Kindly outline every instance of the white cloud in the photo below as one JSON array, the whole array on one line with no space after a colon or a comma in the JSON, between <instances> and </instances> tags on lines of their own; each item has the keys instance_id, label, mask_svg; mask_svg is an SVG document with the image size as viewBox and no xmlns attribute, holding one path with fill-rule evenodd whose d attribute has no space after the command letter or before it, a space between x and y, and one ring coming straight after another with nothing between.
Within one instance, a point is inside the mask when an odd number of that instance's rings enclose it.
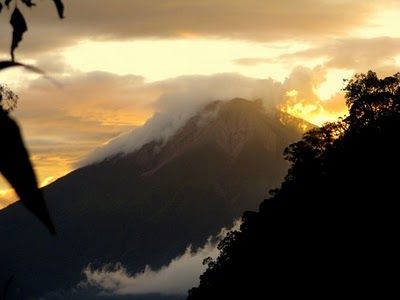
<instances>
[{"instance_id":1,"label":"white cloud","mask_svg":"<svg viewBox=\"0 0 400 300\"><path fill-rule=\"evenodd\" d=\"M246 77L236 74L225 73L208 76L184 76L152 83L144 83L135 89L137 93L143 90L151 90L160 91L157 98L148 104L154 112L153 116L142 126L131 131L122 134L101 147L96 149L80 162L79 166L95 163L118 154L125 154L135 151L148 142L155 141L165 142L193 116L201 110L204 106L213 101L220 100L224 101L239 97L250 100L261 99L266 108L279 107L296 116L319 125L325 121L331 121L344 114L345 108L343 94L338 94L333 91L332 95L323 102L317 92L319 87L326 81L327 68L322 66L311 68L298 66L294 68L288 77L282 82L271 79L258 79ZM286 91L296 90L297 97L287 98ZM301 107L293 109L296 105Z\"/></svg>"},{"instance_id":2,"label":"white cloud","mask_svg":"<svg viewBox=\"0 0 400 300\"><path fill-rule=\"evenodd\" d=\"M263 98L270 105L275 106L282 98L283 92L281 84L270 79L266 80L249 78L235 74L219 74L210 76L185 76L149 84L143 86L143 89L149 88L164 91L151 105L155 113L143 126L132 131L121 135L108 143L92 152L89 156L80 163L80 165L86 165L100 161L110 156L120 153L128 153L140 148L143 145L151 141L156 140L164 142L186 123L189 118L193 116L203 107L209 103L216 100L229 100L238 97L249 99Z\"/></svg>"},{"instance_id":3,"label":"white cloud","mask_svg":"<svg viewBox=\"0 0 400 300\"><path fill-rule=\"evenodd\" d=\"M120 295L140 295L151 294L180 295L184 294L192 287L198 285L200 275L205 271L206 267L203 263L204 259L208 257L216 258L219 253L217 246L219 242L226 236L229 231L239 230L241 221L237 220L230 229L223 228L215 238L210 237L205 245L194 252L190 245L186 250L184 254L174 259L167 265L156 271L147 266L144 271L133 275L129 274L126 268L120 264L112 266L107 266L98 270L92 270L89 265L83 272L87 278L78 285L82 288L97 287L101 293Z\"/></svg>"}]
</instances>

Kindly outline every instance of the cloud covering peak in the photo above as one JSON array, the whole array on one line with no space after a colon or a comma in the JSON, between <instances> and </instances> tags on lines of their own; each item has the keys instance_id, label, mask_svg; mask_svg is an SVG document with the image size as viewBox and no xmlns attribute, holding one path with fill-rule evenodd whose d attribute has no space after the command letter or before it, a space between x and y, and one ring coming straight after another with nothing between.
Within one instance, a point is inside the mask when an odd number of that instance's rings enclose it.
<instances>
[{"instance_id":1,"label":"cloud covering peak","mask_svg":"<svg viewBox=\"0 0 400 300\"><path fill-rule=\"evenodd\" d=\"M325 81L326 69L322 67L317 67L312 69L304 67L296 67L283 83L270 79L256 79L234 74L226 73L207 76L196 75L192 76L184 76L158 82L143 84L142 89L162 91L156 99L149 104L154 113L143 126L136 128L129 132L124 133L95 150L79 163L79 167L95 163L118 154L126 154L139 149L147 143L154 141L164 143L193 116L209 103L215 101L225 101L237 98L243 98L249 100L261 99L265 108L278 108L297 117L304 117L308 121L313 122L312 118L316 116L320 117L332 115L332 119L336 118L338 114L342 115L346 112L342 94L336 94L326 101L321 101L315 90Z\"/></svg>"},{"instance_id":2,"label":"cloud covering peak","mask_svg":"<svg viewBox=\"0 0 400 300\"><path fill-rule=\"evenodd\" d=\"M108 157L121 153L125 154L136 150L145 144L152 141L158 141L165 142L194 115L210 102L218 100L224 101L239 97L249 99L261 98L266 99L266 105L272 106L276 106L284 94L282 85L270 79L265 80L249 78L235 74L218 74L210 76L184 76L160 82L152 83L153 87L157 86L165 90L155 101L151 104L155 112L151 118L141 127L135 129L130 132L124 133L94 151L79 164L86 165L100 161Z\"/></svg>"}]
</instances>

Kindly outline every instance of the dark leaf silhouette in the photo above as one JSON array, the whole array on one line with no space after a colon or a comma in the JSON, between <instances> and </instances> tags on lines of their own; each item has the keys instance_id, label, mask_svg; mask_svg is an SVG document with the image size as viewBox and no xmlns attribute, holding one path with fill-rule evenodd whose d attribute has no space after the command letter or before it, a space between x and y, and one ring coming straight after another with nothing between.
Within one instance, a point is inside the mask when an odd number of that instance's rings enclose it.
<instances>
[{"instance_id":1,"label":"dark leaf silhouette","mask_svg":"<svg viewBox=\"0 0 400 300\"><path fill-rule=\"evenodd\" d=\"M31 1L33 0L22 0L22 1L25 5L29 7L36 6L36 4Z\"/></svg>"},{"instance_id":2,"label":"dark leaf silhouette","mask_svg":"<svg viewBox=\"0 0 400 300\"><path fill-rule=\"evenodd\" d=\"M18 46L19 43L22 39L23 34L27 31L28 28L25 20L22 14L18 8L16 7L13 12L10 21L11 26L12 24L13 30L11 49L11 56L13 62L14 60L14 51Z\"/></svg>"},{"instance_id":3,"label":"dark leaf silhouette","mask_svg":"<svg viewBox=\"0 0 400 300\"><path fill-rule=\"evenodd\" d=\"M55 4L58 14L60 18L64 18L64 6L62 1L60 0L53 0Z\"/></svg>"},{"instance_id":4,"label":"dark leaf silhouette","mask_svg":"<svg viewBox=\"0 0 400 300\"><path fill-rule=\"evenodd\" d=\"M15 59L14 52L23 38L23 34L28 30L28 27L24 17L18 7L16 6L11 16L10 23L12 26L13 30L11 48L11 60L14 61ZM64 6L62 0L53 0L55 4L58 14L60 18L64 18ZM31 0L20 0L28 7L36 6L36 4ZM9 5L12 0L6 0L4 3L9 9ZM0 1L0 13L4 5Z\"/></svg>"},{"instance_id":5,"label":"dark leaf silhouette","mask_svg":"<svg viewBox=\"0 0 400 300\"><path fill-rule=\"evenodd\" d=\"M45 78L51 82L55 85L59 87L61 87L61 84L54 79L46 75L46 73L40 69L34 66L21 63L13 61L0 61L0 71L8 68L17 67L22 67L29 71L42 75Z\"/></svg>"},{"instance_id":6,"label":"dark leaf silhouette","mask_svg":"<svg viewBox=\"0 0 400 300\"><path fill-rule=\"evenodd\" d=\"M0 148L0 171L15 190L20 198L23 205L29 209L47 228L51 234L55 235L56 231L49 214L41 190L38 189L36 177L26 149L18 126L16 122L8 116L8 114L2 109L0 109L0 125L2 137L2 145Z\"/></svg>"},{"instance_id":7,"label":"dark leaf silhouette","mask_svg":"<svg viewBox=\"0 0 400 300\"><path fill-rule=\"evenodd\" d=\"M6 0L5 3L6 6L9 7L9 4L14 0Z\"/></svg>"},{"instance_id":8,"label":"dark leaf silhouette","mask_svg":"<svg viewBox=\"0 0 400 300\"><path fill-rule=\"evenodd\" d=\"M0 70L1 70L13 67L21 67L25 68L30 71L43 75L45 75L45 73L41 70L40 69L33 66L20 63L13 61L0 61Z\"/></svg>"},{"instance_id":9,"label":"dark leaf silhouette","mask_svg":"<svg viewBox=\"0 0 400 300\"><path fill-rule=\"evenodd\" d=\"M38 187L36 177L26 149L18 126L16 122L8 116L8 112L14 110L18 96L14 98L10 96L15 94L7 94L8 91L3 89L0 98L0 126L3 144L0 148L0 171L13 187L20 198L23 205L27 207L34 215L38 217L47 228L51 234L55 235L56 231L49 214L41 191ZM22 40L24 34L28 29L25 18L16 6L10 18L10 23L13 29L11 47L11 61L0 61L0 71L14 67L22 67L28 70L42 75L54 84L59 86L58 82L46 76L44 72L36 67L16 62L15 61L14 51ZM60 18L63 18L63 14L64 6L61 0L54 0ZM21 0L28 8L37 5L31 0ZM3 94L4 90L7 97L5 104L8 108L2 106ZM8 9L12 0L5 0L4 3ZM0 13L3 8L3 2L0 2Z\"/></svg>"}]
</instances>

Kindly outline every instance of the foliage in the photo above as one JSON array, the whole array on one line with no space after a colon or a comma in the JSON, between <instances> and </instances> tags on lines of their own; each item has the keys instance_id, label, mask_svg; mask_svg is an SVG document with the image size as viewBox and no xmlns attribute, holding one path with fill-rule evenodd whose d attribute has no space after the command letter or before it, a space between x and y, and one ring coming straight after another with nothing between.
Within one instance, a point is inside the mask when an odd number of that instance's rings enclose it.
<instances>
[{"instance_id":1,"label":"foliage","mask_svg":"<svg viewBox=\"0 0 400 300\"><path fill-rule=\"evenodd\" d=\"M0 84L0 109L2 109L7 112L7 113L12 111L16 108L18 100L19 97L11 90L5 85Z\"/></svg>"},{"instance_id":2,"label":"foliage","mask_svg":"<svg viewBox=\"0 0 400 300\"><path fill-rule=\"evenodd\" d=\"M43 198L42 191L38 187L36 177L27 151L25 146L17 123L10 117L6 111L0 108L0 130L2 138L5 142L0 146L0 171L12 186L15 190L20 198L22 204L32 212L47 228L52 235L56 234L55 229L48 212L46 204Z\"/></svg>"},{"instance_id":3,"label":"foliage","mask_svg":"<svg viewBox=\"0 0 400 300\"><path fill-rule=\"evenodd\" d=\"M5 86L0 84L0 131L2 138L2 145L0 149L0 171L13 187L20 198L22 204L38 217L47 228L51 234L55 234L55 229L48 212L42 193L38 187L37 181L28 152L24 144L18 125L8 114L16 107L18 96ZM36 5L32 0L0 0L0 14L5 6L10 10L10 6L13 2L15 6L11 15L10 22L13 30L10 50L11 60L7 61L0 61L0 71L12 67L22 67L28 70L44 75L44 72L36 67L16 62L14 53L19 44L22 40L24 33L28 30L28 26L23 15L17 5L19 1L30 8ZM52 0L55 4L59 17L63 19L63 13L64 7L61 0Z\"/></svg>"},{"instance_id":4,"label":"foliage","mask_svg":"<svg viewBox=\"0 0 400 300\"><path fill-rule=\"evenodd\" d=\"M188 299L227 299L234 298L251 299L292 296L318 297L352 295L377 295L381 297L392 288L390 271L397 256L396 244L398 211L398 173L400 169L400 145L399 141L400 121L400 73L381 79L373 72L359 74L349 81L344 91L349 112L348 117L307 132L300 141L289 146L285 151L285 157L292 164L280 188L272 192L272 197L261 204L258 212L246 212L243 216L243 224L240 232L236 232L227 237L219 246L222 252L216 261L209 262L207 271L200 277L200 286L190 290Z\"/></svg>"},{"instance_id":5,"label":"foliage","mask_svg":"<svg viewBox=\"0 0 400 300\"><path fill-rule=\"evenodd\" d=\"M13 11L11 15L10 23L13 29L11 48L11 60L14 61L14 52L18 45L20 41L22 41L23 34L28 30L27 24L23 15L17 6L18 0L5 0L3 5L0 1L0 13L5 4L9 10L10 4L14 1L15 6ZM61 0L53 0L56 6L56 8L60 18L64 18L63 14L64 8L63 4ZM36 5L32 0L20 0L23 4L30 8Z\"/></svg>"}]
</instances>

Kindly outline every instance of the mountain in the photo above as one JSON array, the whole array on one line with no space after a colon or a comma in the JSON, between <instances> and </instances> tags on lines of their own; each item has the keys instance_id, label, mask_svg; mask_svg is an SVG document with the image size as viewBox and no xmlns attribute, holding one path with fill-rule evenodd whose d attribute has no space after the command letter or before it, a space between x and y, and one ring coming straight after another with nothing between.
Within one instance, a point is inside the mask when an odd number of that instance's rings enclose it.
<instances>
[{"instance_id":1,"label":"mountain","mask_svg":"<svg viewBox=\"0 0 400 300\"><path fill-rule=\"evenodd\" d=\"M58 238L51 237L37 220L18 203L0 211L0 266L0 286L13 276L9 289L14 298L24 298L54 290L67 289L76 285L81 279L81 270L89 264L96 267L109 263L122 262L132 273L142 270L146 264L158 268L185 251L188 245L201 246L209 236L241 215L244 210L254 210L267 195L269 189L278 186L288 167L281 154L286 146L300 138L302 127L310 125L305 122L276 111L265 111L260 102L235 99L227 102L213 102L193 117L166 142L154 141L146 144L136 151L107 158L101 162L78 169L46 187L44 193L58 233Z\"/></svg>"}]
</instances>

